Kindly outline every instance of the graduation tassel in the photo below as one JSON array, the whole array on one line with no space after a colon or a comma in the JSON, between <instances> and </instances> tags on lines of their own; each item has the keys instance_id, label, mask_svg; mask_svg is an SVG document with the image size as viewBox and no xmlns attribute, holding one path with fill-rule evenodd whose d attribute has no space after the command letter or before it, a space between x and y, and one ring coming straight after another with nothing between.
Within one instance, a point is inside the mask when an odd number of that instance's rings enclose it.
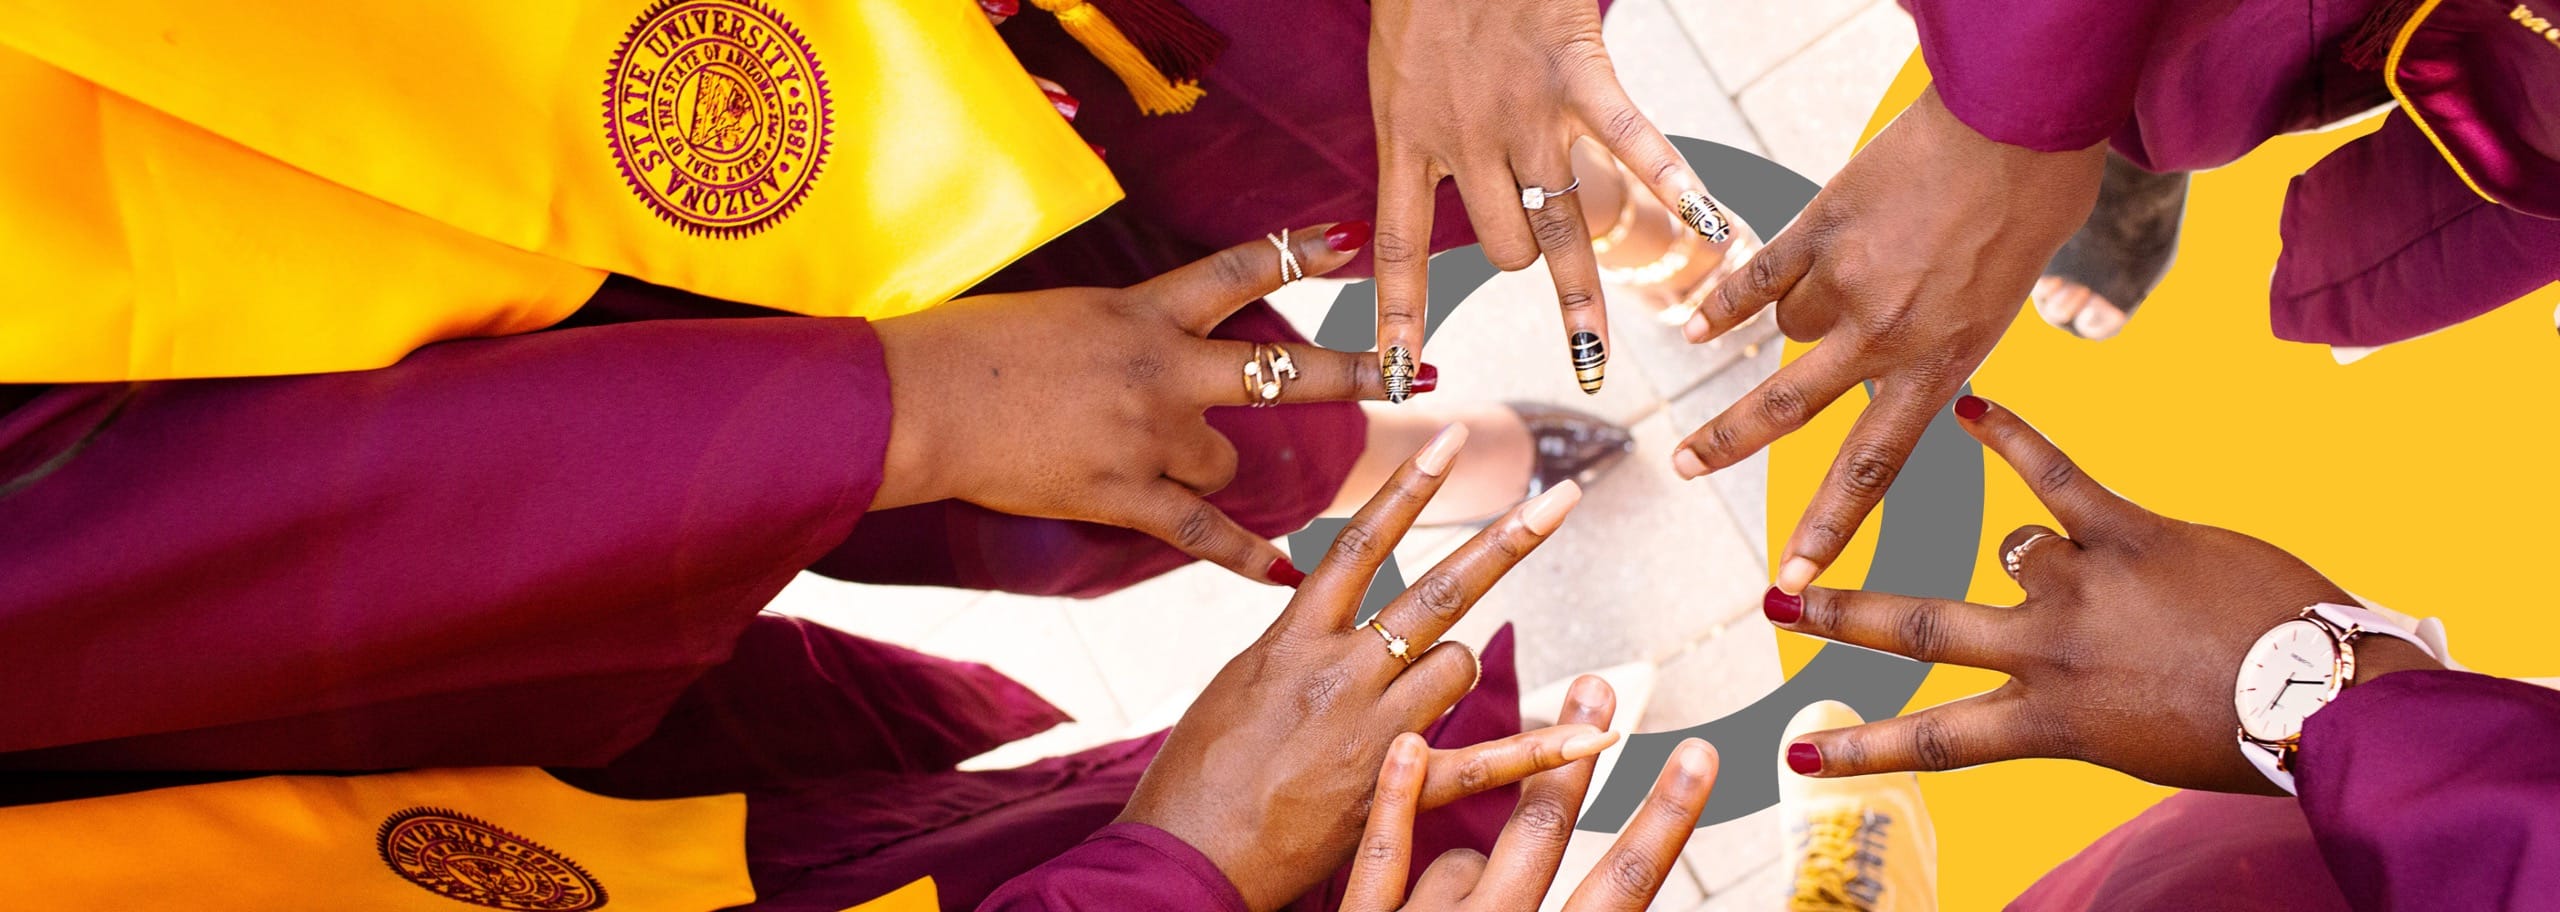
<instances>
[{"instance_id":1,"label":"graduation tassel","mask_svg":"<svg viewBox=\"0 0 2560 912\"><path fill-rule=\"evenodd\" d=\"M1208 67L1227 48L1228 38L1175 0L1087 0L1102 10L1152 63L1172 81L1199 81Z\"/></svg>"},{"instance_id":2,"label":"graduation tassel","mask_svg":"<svg viewBox=\"0 0 2560 912\"><path fill-rule=\"evenodd\" d=\"M1054 14L1064 30L1120 78L1143 113L1153 115L1189 111L1205 93L1193 78L1178 81L1166 75L1100 8L1084 0L1033 0L1034 4Z\"/></svg>"}]
</instances>

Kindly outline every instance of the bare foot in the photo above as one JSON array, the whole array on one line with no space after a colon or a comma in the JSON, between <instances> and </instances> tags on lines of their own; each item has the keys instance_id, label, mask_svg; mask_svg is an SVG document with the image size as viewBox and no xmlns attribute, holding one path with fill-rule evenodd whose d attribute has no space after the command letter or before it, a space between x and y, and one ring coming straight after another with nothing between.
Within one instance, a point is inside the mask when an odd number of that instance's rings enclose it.
<instances>
[{"instance_id":1,"label":"bare foot","mask_svg":"<svg viewBox=\"0 0 2560 912\"><path fill-rule=\"evenodd\" d=\"M2047 323L2087 339L2100 340L2116 336L2173 263L2189 181L2187 172L2150 173L2110 151L2097 206L2079 231L2058 251L2031 294L2037 312Z\"/></svg>"}]
</instances>

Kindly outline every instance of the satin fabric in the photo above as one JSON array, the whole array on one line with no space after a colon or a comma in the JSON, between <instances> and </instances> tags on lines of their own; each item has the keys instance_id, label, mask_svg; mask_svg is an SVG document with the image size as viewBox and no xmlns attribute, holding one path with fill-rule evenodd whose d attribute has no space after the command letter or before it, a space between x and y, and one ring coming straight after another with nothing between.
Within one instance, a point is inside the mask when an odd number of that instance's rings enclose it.
<instances>
[{"instance_id":1,"label":"satin fabric","mask_svg":"<svg viewBox=\"0 0 2560 912\"><path fill-rule=\"evenodd\" d=\"M2550 18L2560 12L2560 3L2504 0L2426 0L2396 42L2387 65L2392 91L2468 186L2489 200L2537 217L2560 219L2560 25Z\"/></svg>"},{"instance_id":2,"label":"satin fabric","mask_svg":"<svg viewBox=\"0 0 2560 912\"><path fill-rule=\"evenodd\" d=\"M79 4L9 4L0 10L0 43L33 63L0 70L49 87L59 116L20 137L44 166L10 170L0 182L68 182L86 188L53 207L86 216L63 224L13 218L12 234L65 233L33 252L76 245L80 259L12 262L10 272L141 260L142 267L45 285L47 306L1 310L0 337L31 340L0 363L0 383L296 373L381 367L420 344L458 334L520 331L566 315L606 271L728 299L815 315L894 316L938 303L1117 200L1117 184L1019 67L975 5L934 0L694 0L680 9L765 9L798 32L815 63L777 71L808 78L773 87L779 107L749 115L814 127L826 150L794 205L752 233L663 217L645 200L685 196L605 105L633 90L610 81L612 62L637 23L671 2L355 4L307 2L213 5L162 0L108 0ZM508 249L492 250L463 238L429 239L503 261L532 252L571 266L516 283L473 274L475 260L437 264L466 278L385 286L368 250L416 243L414 219L343 214L372 204L307 185L315 179ZM256 269L201 269L199 259L166 259L153 240L167 232L223 238L209 223L244 206L262 236L294 226L337 235L304 242L229 248ZM188 158L189 184L167 192L128 171L90 178L118 154ZM157 113L105 120L77 117L80 99L107 96ZM288 185L293 191L258 203L192 186L199 182ZM805 87L832 100L812 113L780 93ZM350 301L367 319L337 319ZM679 109L701 95L667 97Z\"/></svg>"}]
</instances>

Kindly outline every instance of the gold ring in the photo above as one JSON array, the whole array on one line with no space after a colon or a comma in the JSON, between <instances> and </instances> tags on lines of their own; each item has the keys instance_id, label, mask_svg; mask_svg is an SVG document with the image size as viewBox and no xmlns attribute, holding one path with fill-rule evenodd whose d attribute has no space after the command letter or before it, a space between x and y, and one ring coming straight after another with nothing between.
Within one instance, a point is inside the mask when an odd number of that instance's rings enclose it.
<instances>
[{"instance_id":1,"label":"gold ring","mask_svg":"<svg viewBox=\"0 0 2560 912\"><path fill-rule=\"evenodd\" d=\"M1285 391L1286 381L1293 380L1300 375L1286 349L1275 343L1258 343L1254 348L1253 357L1244 364L1242 370L1247 403L1254 407L1265 407L1278 404Z\"/></svg>"},{"instance_id":2,"label":"gold ring","mask_svg":"<svg viewBox=\"0 0 2560 912\"><path fill-rule=\"evenodd\" d=\"M1403 637L1390 632L1378 619L1374 618L1363 626L1376 630L1383 639L1390 655L1402 661L1405 665L1410 666L1415 660L1410 642Z\"/></svg>"},{"instance_id":3,"label":"gold ring","mask_svg":"<svg viewBox=\"0 0 2560 912\"><path fill-rule=\"evenodd\" d=\"M2004 554L2003 563L2006 571L2014 578L2020 575L2023 556L2030 548L2046 538L2057 537L2053 532L2037 532L2010 549Z\"/></svg>"}]
</instances>

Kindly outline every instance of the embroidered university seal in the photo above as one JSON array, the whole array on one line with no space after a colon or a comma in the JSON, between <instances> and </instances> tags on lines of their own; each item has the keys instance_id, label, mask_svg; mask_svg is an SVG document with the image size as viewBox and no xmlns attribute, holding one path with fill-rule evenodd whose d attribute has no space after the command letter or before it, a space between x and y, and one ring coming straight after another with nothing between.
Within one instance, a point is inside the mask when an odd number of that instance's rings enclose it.
<instances>
[{"instance_id":1,"label":"embroidered university seal","mask_svg":"<svg viewBox=\"0 0 2560 912\"><path fill-rule=\"evenodd\" d=\"M662 218L690 233L724 238L749 236L785 218L810 190L827 155L832 111L822 68L801 33L761 0L657 0L641 14L612 56L605 99L606 130L617 165L633 192Z\"/></svg>"},{"instance_id":2,"label":"embroidered university seal","mask_svg":"<svg viewBox=\"0 0 2560 912\"><path fill-rule=\"evenodd\" d=\"M540 845L479 819L440 808L415 807L392 814L377 831L378 855L403 879L444 897L486 907L523 912L577 912L601 908L608 902L604 888L573 861Z\"/></svg>"}]
</instances>

